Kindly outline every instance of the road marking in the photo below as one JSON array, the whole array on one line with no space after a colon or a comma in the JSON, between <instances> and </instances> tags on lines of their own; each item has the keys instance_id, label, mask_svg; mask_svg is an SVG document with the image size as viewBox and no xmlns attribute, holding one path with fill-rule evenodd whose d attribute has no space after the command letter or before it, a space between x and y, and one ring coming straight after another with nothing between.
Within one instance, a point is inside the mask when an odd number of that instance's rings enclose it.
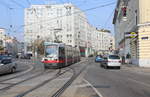
<instances>
[{"instance_id":1,"label":"road marking","mask_svg":"<svg viewBox=\"0 0 150 97\"><path fill-rule=\"evenodd\" d=\"M99 97L103 97L101 93L89 82L87 80L83 79L88 85L92 87L92 88L96 93Z\"/></svg>"},{"instance_id":2,"label":"road marking","mask_svg":"<svg viewBox=\"0 0 150 97\"><path fill-rule=\"evenodd\" d=\"M29 66L29 70L28 68L27 70L20 73L16 75L16 76L24 74L30 72L32 70L33 70L34 67L31 65L26 65Z\"/></svg>"},{"instance_id":3,"label":"road marking","mask_svg":"<svg viewBox=\"0 0 150 97\"><path fill-rule=\"evenodd\" d=\"M55 80L61 80L59 81L64 80L69 80L71 78L59 78Z\"/></svg>"},{"instance_id":4,"label":"road marking","mask_svg":"<svg viewBox=\"0 0 150 97\"><path fill-rule=\"evenodd\" d=\"M133 81L139 84L141 84L145 86L150 87L150 84L149 84L139 81L129 78L128 79L128 80Z\"/></svg>"},{"instance_id":5,"label":"road marking","mask_svg":"<svg viewBox=\"0 0 150 97\"><path fill-rule=\"evenodd\" d=\"M81 88L91 86L88 84L83 84L81 85L77 85L73 86L76 87Z\"/></svg>"},{"instance_id":6,"label":"road marking","mask_svg":"<svg viewBox=\"0 0 150 97\"><path fill-rule=\"evenodd\" d=\"M32 71L34 67L31 65L26 65L29 66L29 67L30 68L25 71L20 73L20 74L24 74L31 71L31 69Z\"/></svg>"}]
</instances>

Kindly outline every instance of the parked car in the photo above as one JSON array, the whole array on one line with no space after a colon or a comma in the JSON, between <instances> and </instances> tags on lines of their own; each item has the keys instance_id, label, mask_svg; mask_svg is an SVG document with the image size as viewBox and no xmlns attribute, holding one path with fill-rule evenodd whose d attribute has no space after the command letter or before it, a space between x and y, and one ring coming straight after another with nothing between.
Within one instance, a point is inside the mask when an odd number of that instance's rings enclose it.
<instances>
[{"instance_id":1,"label":"parked car","mask_svg":"<svg viewBox=\"0 0 150 97\"><path fill-rule=\"evenodd\" d=\"M106 57L104 57L104 59L101 65L103 67L107 69L107 68L112 67L117 67L119 70L121 66L121 58L117 55L109 55Z\"/></svg>"},{"instance_id":2,"label":"parked car","mask_svg":"<svg viewBox=\"0 0 150 97\"><path fill-rule=\"evenodd\" d=\"M95 57L95 62L102 62L103 60L102 56L98 55Z\"/></svg>"},{"instance_id":3,"label":"parked car","mask_svg":"<svg viewBox=\"0 0 150 97\"><path fill-rule=\"evenodd\" d=\"M22 59L31 59L32 56L29 54L21 54L20 57Z\"/></svg>"},{"instance_id":4,"label":"parked car","mask_svg":"<svg viewBox=\"0 0 150 97\"><path fill-rule=\"evenodd\" d=\"M93 55L89 55L88 57L93 57Z\"/></svg>"},{"instance_id":5,"label":"parked car","mask_svg":"<svg viewBox=\"0 0 150 97\"><path fill-rule=\"evenodd\" d=\"M4 55L0 55L0 74L10 73L14 73L15 72L17 68L17 64L13 62L12 63L12 58L10 56Z\"/></svg>"}]
</instances>

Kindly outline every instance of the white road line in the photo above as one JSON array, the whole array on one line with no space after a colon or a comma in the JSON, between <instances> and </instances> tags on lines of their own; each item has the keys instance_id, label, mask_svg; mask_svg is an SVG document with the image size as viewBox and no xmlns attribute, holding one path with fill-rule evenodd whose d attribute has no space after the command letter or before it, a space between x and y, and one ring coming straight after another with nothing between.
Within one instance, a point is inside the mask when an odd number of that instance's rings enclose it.
<instances>
[{"instance_id":1,"label":"white road line","mask_svg":"<svg viewBox=\"0 0 150 97\"><path fill-rule=\"evenodd\" d=\"M29 67L30 68L25 71L21 73L23 73L23 74L31 71L31 69L32 71L34 67L32 65L28 65Z\"/></svg>"},{"instance_id":2,"label":"white road line","mask_svg":"<svg viewBox=\"0 0 150 97\"><path fill-rule=\"evenodd\" d=\"M71 78L59 78L55 80L61 80L59 81L64 80L69 80Z\"/></svg>"},{"instance_id":3,"label":"white road line","mask_svg":"<svg viewBox=\"0 0 150 97\"><path fill-rule=\"evenodd\" d=\"M87 80L83 79L88 85L89 83L89 87L90 85L95 92L96 92L99 97L103 97L101 93L89 82Z\"/></svg>"},{"instance_id":4,"label":"white road line","mask_svg":"<svg viewBox=\"0 0 150 97\"><path fill-rule=\"evenodd\" d=\"M150 87L150 84L149 84L139 81L129 78L128 79L128 80L133 81L139 84L143 85L147 87Z\"/></svg>"},{"instance_id":5,"label":"white road line","mask_svg":"<svg viewBox=\"0 0 150 97\"><path fill-rule=\"evenodd\" d=\"M20 73L17 75L21 75L29 72L32 70L33 70L34 67L31 65L26 65L29 66L29 70L28 68L27 70Z\"/></svg>"},{"instance_id":6,"label":"white road line","mask_svg":"<svg viewBox=\"0 0 150 97\"><path fill-rule=\"evenodd\" d=\"M88 84L83 84L81 85L75 85L75 87L80 88L91 86Z\"/></svg>"}]
</instances>

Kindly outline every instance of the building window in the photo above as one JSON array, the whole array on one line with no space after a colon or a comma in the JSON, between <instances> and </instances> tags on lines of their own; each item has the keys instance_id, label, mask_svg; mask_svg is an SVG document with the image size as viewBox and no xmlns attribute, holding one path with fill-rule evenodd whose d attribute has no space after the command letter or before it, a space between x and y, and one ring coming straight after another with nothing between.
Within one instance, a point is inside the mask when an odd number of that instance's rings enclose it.
<instances>
[{"instance_id":1,"label":"building window","mask_svg":"<svg viewBox=\"0 0 150 97\"><path fill-rule=\"evenodd\" d=\"M72 15L71 14L71 6L66 6L66 16Z\"/></svg>"},{"instance_id":2,"label":"building window","mask_svg":"<svg viewBox=\"0 0 150 97\"><path fill-rule=\"evenodd\" d=\"M78 38L80 38L80 35L78 35Z\"/></svg>"},{"instance_id":3,"label":"building window","mask_svg":"<svg viewBox=\"0 0 150 97\"><path fill-rule=\"evenodd\" d=\"M72 34L70 34L70 39L72 36Z\"/></svg>"},{"instance_id":4,"label":"building window","mask_svg":"<svg viewBox=\"0 0 150 97\"><path fill-rule=\"evenodd\" d=\"M59 16L57 17L62 16L62 9L57 9L57 16Z\"/></svg>"}]
</instances>

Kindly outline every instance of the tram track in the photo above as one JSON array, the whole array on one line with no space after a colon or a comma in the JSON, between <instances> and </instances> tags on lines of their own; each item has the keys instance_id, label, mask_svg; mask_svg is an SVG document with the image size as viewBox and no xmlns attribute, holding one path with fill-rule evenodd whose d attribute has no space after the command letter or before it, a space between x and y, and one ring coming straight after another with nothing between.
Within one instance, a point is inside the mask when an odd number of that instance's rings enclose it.
<instances>
[{"instance_id":1,"label":"tram track","mask_svg":"<svg viewBox=\"0 0 150 97\"><path fill-rule=\"evenodd\" d=\"M29 97L35 97L30 95L31 96L28 96L28 94L32 94L33 91L36 92L35 90L45 85L46 84L47 84L54 80L57 80L57 78L69 71L71 71L71 73L73 73L71 77L70 77L68 81L65 82L62 86L63 87L58 88L54 94L53 92L51 96L47 96L50 97L57 97L61 96L61 95L73 82L82 72L86 67L85 65L84 67L77 72L76 69L76 68L69 67L68 66L69 70L67 70L61 73L57 73L54 77L51 78L46 80L40 84L36 86L31 89L28 90L24 92L19 94L16 96L14 97L27 97L25 96ZM37 97L39 97L38 95ZM77 69L78 71L78 68Z\"/></svg>"},{"instance_id":2,"label":"tram track","mask_svg":"<svg viewBox=\"0 0 150 97\"><path fill-rule=\"evenodd\" d=\"M30 72L34 70L35 68L35 66L31 65L33 63L29 62L29 63L23 62L21 61L22 62L17 62L17 64L21 64L22 63L23 64L24 63L24 65L25 65L29 68L27 69L17 73L16 71L13 75L12 73L10 77L10 75L6 76L6 79L4 75L4 79L3 77L0 81L0 83L2 83L9 80L16 78L18 78L25 75ZM30 64L30 65L29 66L29 64Z\"/></svg>"},{"instance_id":3,"label":"tram track","mask_svg":"<svg viewBox=\"0 0 150 97\"><path fill-rule=\"evenodd\" d=\"M60 76L66 73L67 72L71 70L69 69L67 70L66 70L62 72L60 72L60 70L56 73L57 74L52 77L48 79L37 85L30 89L28 89L28 90L21 93L15 96L16 97L23 97L35 90L41 87L50 82L54 80Z\"/></svg>"},{"instance_id":4,"label":"tram track","mask_svg":"<svg viewBox=\"0 0 150 97\"><path fill-rule=\"evenodd\" d=\"M35 69L34 65L33 67L32 65L30 68L25 71L22 72L18 74L13 76L13 77L6 78L2 80L0 80L0 83L2 83L9 80L13 79L18 78L25 75Z\"/></svg>"},{"instance_id":5,"label":"tram track","mask_svg":"<svg viewBox=\"0 0 150 97\"><path fill-rule=\"evenodd\" d=\"M51 84L56 80L69 74L70 75L66 81L65 79L65 82L53 92L50 94L53 94L53 96L47 96L50 97L59 97L72 83L80 74L80 73L84 70L79 67L81 66L77 66L73 65L62 69L62 71L56 71L58 70L48 71L50 70L44 71L42 72L27 78L23 80L16 83L12 83L6 82L6 84L10 85L3 88L0 89L1 92L6 92L8 93L12 91L13 89L14 93L12 96L13 97L25 97L29 95L27 94L31 94L35 92L36 92L37 89L41 89L41 88L45 87L46 84L51 83ZM15 90L19 91L16 89L21 86L29 83L40 78L40 77L42 78L42 76L48 77L48 75L51 75L50 72L53 72L51 77L47 79L41 79L43 80L42 81L35 84L30 87L27 88L23 90L19 90L21 91L17 93L15 93ZM78 65L82 63L83 63L83 61L80 62L76 64L78 64ZM6 94L6 97L7 97L7 94L4 93L5 96ZM76 71L76 70L80 72L79 73L77 72ZM28 96L31 97L35 97L33 96ZM84 61L84 63L85 62L87 61ZM68 72L69 71L70 71L72 72ZM66 73L67 71L67 74L64 73ZM4 95L3 97L5 97ZM53 75L54 74L56 75Z\"/></svg>"},{"instance_id":6,"label":"tram track","mask_svg":"<svg viewBox=\"0 0 150 97\"><path fill-rule=\"evenodd\" d=\"M57 91L50 97L60 97L63 93L73 82L82 72L86 67L85 65L77 74L76 71L76 70L72 68L71 68L73 72L73 74L71 78Z\"/></svg>"},{"instance_id":7,"label":"tram track","mask_svg":"<svg viewBox=\"0 0 150 97\"><path fill-rule=\"evenodd\" d=\"M9 84L11 85L9 85L5 87L0 89L0 91L4 91L5 89L5 91L10 89L11 88L20 84L27 81L31 80L35 78L43 75L47 73L54 72L52 71L45 71L47 72L43 71L44 72L41 72L32 76L18 82L10 84L12 83L10 82ZM4 82L0 84L5 84L5 82Z\"/></svg>"}]
</instances>

